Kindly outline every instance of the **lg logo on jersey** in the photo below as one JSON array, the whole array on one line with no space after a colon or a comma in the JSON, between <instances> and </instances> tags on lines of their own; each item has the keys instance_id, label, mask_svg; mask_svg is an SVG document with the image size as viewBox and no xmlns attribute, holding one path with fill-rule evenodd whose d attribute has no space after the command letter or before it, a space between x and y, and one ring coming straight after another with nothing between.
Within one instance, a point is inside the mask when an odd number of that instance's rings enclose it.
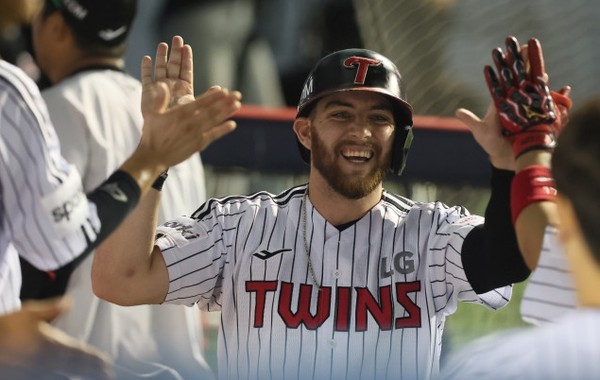
<instances>
[{"instance_id":1,"label":"lg logo on jersey","mask_svg":"<svg viewBox=\"0 0 600 380\"><path fill-rule=\"evenodd\" d=\"M414 260L410 259L415 255L411 252L403 251L398 253L394 254L391 264L389 266L387 260L388 260L387 256L381 259L381 267L380 278L387 278L393 275L394 271L400 274L407 274L411 273L415 271L415 265Z\"/></svg>"}]
</instances>

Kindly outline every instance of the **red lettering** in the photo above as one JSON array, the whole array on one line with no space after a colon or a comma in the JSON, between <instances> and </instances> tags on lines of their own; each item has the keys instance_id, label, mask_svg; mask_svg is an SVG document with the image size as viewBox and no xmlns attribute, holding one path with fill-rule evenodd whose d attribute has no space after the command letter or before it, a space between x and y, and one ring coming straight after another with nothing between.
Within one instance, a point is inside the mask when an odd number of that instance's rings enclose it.
<instances>
[{"instance_id":1,"label":"red lettering","mask_svg":"<svg viewBox=\"0 0 600 380\"><path fill-rule=\"evenodd\" d=\"M352 56L347 58L344 62L344 67L351 68L357 65L357 71L355 77L354 84L364 84L365 82L369 67L372 66L377 66L381 64L381 61L364 57Z\"/></svg>"},{"instance_id":2,"label":"red lettering","mask_svg":"<svg viewBox=\"0 0 600 380\"><path fill-rule=\"evenodd\" d=\"M404 283L400 282L395 284L396 298L394 303L391 285L380 287L378 300L367 288L356 288L355 323L355 331L367 331L369 315L373 318L381 330L421 327L421 309L408 295L422 290L420 281ZM302 323L308 330L314 330L321 326L330 317L332 304L332 288L324 287L318 292L316 310L311 312L314 286L307 284L299 284L297 307L292 307L295 284L281 281L277 310L284 323L290 328L298 328ZM351 327L352 305L352 287L337 287L333 302L335 331L349 331ZM267 293L277 291L278 287L278 281L248 281L246 285L246 291L255 294L254 321L253 328L263 328ZM394 311L395 305L401 306L405 312L404 317L394 318Z\"/></svg>"},{"instance_id":3,"label":"red lettering","mask_svg":"<svg viewBox=\"0 0 600 380\"><path fill-rule=\"evenodd\" d=\"M254 315L254 323L253 327L259 328L263 327L264 319L265 299L267 291L275 291L277 288L277 281L250 281L246 283L246 292L256 292L256 301Z\"/></svg>"},{"instance_id":4,"label":"red lettering","mask_svg":"<svg viewBox=\"0 0 600 380\"><path fill-rule=\"evenodd\" d=\"M367 312L369 312L382 330L389 330L392 328L393 312L391 293L391 286L386 286L384 287L380 287L379 294L380 303L377 302L374 297L367 288L356 288L357 293L356 312L356 331L367 331Z\"/></svg>"},{"instance_id":5,"label":"red lettering","mask_svg":"<svg viewBox=\"0 0 600 380\"><path fill-rule=\"evenodd\" d=\"M335 311L335 331L349 331L350 327L351 305L351 288L347 287L337 287L337 305Z\"/></svg>"},{"instance_id":6,"label":"red lettering","mask_svg":"<svg viewBox=\"0 0 600 380\"><path fill-rule=\"evenodd\" d=\"M311 304L313 285L301 284L298 302L297 313L292 312L292 297L294 284L285 282L282 282L279 300L278 311L279 314L287 326L291 328L296 328L302 323L310 330L314 330L323 324L326 319L330 316L331 294L331 288L322 287L318 293L317 309L314 315L311 312Z\"/></svg>"},{"instance_id":7,"label":"red lettering","mask_svg":"<svg viewBox=\"0 0 600 380\"><path fill-rule=\"evenodd\" d=\"M395 322L395 326L397 329L411 327L421 327L421 309L408 297L408 293L417 292L421 290L420 281L413 281L415 282L400 283L396 283L397 300L405 309L407 313L407 317L397 318Z\"/></svg>"}]
</instances>

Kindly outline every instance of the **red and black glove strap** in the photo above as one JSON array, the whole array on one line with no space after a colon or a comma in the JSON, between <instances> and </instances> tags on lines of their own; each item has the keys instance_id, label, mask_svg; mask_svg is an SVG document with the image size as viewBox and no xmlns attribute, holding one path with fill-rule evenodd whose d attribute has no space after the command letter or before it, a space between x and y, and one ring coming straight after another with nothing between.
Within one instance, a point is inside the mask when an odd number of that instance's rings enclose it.
<instances>
[{"instance_id":1,"label":"red and black glove strap","mask_svg":"<svg viewBox=\"0 0 600 380\"><path fill-rule=\"evenodd\" d=\"M556 185L551 173L551 169L547 167L539 165L531 165L518 172L513 179L511 185L511 212L513 225L515 224L518 217L525 208L533 203L545 201L555 201L556 197Z\"/></svg>"}]
</instances>

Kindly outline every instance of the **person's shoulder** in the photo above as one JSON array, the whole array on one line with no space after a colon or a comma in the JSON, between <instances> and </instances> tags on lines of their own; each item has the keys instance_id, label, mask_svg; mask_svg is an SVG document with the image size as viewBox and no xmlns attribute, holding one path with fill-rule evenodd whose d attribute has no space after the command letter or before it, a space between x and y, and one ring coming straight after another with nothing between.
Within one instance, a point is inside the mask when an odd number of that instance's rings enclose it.
<instances>
[{"instance_id":1,"label":"person's shoulder","mask_svg":"<svg viewBox=\"0 0 600 380\"><path fill-rule=\"evenodd\" d=\"M124 102L125 99L129 100L141 97L141 82L123 72L115 70L89 70L80 72L66 78L42 91L42 95L47 104L57 111L66 107L78 110L82 115L95 114L99 104L104 104L103 108L114 106L114 110L129 109L133 112L139 112L139 102ZM128 104L130 107L120 107Z\"/></svg>"},{"instance_id":2,"label":"person's shoulder","mask_svg":"<svg viewBox=\"0 0 600 380\"><path fill-rule=\"evenodd\" d=\"M39 98L39 89L33 80L24 72L16 66L10 63L0 59L0 85L3 93L18 93L21 97L27 101L31 98Z\"/></svg>"},{"instance_id":3,"label":"person's shoulder","mask_svg":"<svg viewBox=\"0 0 600 380\"><path fill-rule=\"evenodd\" d=\"M64 92L77 93L81 95L105 94L112 95L111 90L115 87L122 91L126 90L129 91L133 90L141 92L142 85L139 80L120 70L101 69L95 70L83 70L74 74L47 88L42 92Z\"/></svg>"},{"instance_id":4,"label":"person's shoulder","mask_svg":"<svg viewBox=\"0 0 600 380\"><path fill-rule=\"evenodd\" d=\"M382 198L382 204L386 206L396 210L402 213L407 213L416 207L419 207L420 203L406 197L393 193L386 191L384 191Z\"/></svg>"},{"instance_id":5,"label":"person's shoulder","mask_svg":"<svg viewBox=\"0 0 600 380\"><path fill-rule=\"evenodd\" d=\"M241 202L265 206L273 205L279 207L285 207L292 202L302 200L306 191L306 185L299 185L285 190L277 194L267 191L259 191L249 195L241 196L235 196L224 198L230 202Z\"/></svg>"},{"instance_id":6,"label":"person's shoulder","mask_svg":"<svg viewBox=\"0 0 600 380\"><path fill-rule=\"evenodd\" d=\"M423 201L418 201L396 194L384 191L382 198L383 203L388 206L392 207L404 212L417 212L421 211L436 212L440 212L445 213L449 210L457 210L466 212L465 208L461 206L456 206L450 207L440 201L431 201L427 202Z\"/></svg>"},{"instance_id":7,"label":"person's shoulder","mask_svg":"<svg viewBox=\"0 0 600 380\"><path fill-rule=\"evenodd\" d=\"M306 190L306 185L300 185L288 189L276 194L266 191L259 191L249 195L233 195L222 197L213 197L206 201L194 214L194 218L202 218L212 211L216 210L220 213L241 213L248 209L264 208L275 207L273 208L283 209L297 202L301 202L304 197Z\"/></svg>"}]
</instances>

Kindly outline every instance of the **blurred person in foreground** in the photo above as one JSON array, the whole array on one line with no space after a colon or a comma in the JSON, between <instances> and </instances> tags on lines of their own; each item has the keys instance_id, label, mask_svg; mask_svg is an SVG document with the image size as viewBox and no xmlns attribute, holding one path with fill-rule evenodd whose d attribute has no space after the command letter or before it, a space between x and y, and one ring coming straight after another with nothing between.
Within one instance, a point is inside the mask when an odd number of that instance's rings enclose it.
<instances>
[{"instance_id":1,"label":"blurred person in foreground","mask_svg":"<svg viewBox=\"0 0 600 380\"><path fill-rule=\"evenodd\" d=\"M0 371L3 377L28 379L32 378L81 377L104 379L114 375L114 370L106 356L52 327L47 322L66 310L68 301L57 299L20 304L21 277L18 255L22 255L40 270L56 271L90 252L109 236L135 207L141 197L150 192L162 172L206 147L209 143L234 129L236 124L228 119L240 106L240 94L216 88L194 99L169 87L169 78L190 75L185 66L186 60L168 65L172 70L157 70L152 77L152 60L146 56L142 61L144 73L142 77L143 88L141 105L144 118L143 134L135 151L99 186L85 195L78 171L60 155L60 145L37 86L26 74L16 67L0 59L0 325ZM29 22L37 9L34 1L0 0L1 29L8 24ZM183 47L182 57L192 53L189 47ZM169 108L171 98L175 104Z\"/></svg>"},{"instance_id":2,"label":"blurred person in foreground","mask_svg":"<svg viewBox=\"0 0 600 380\"><path fill-rule=\"evenodd\" d=\"M575 286L578 308L565 312L551 323L525 330L517 330L482 339L463 350L450 360L443 373L442 379L595 379L600 377L600 292L600 260L599 223L597 219L600 214L600 179L597 174L600 163L600 99L596 98L588 101L573 111L567 125L559 138L552 160L552 174L557 188L556 203L558 215L558 237L564 248Z\"/></svg>"},{"instance_id":3,"label":"blurred person in foreground","mask_svg":"<svg viewBox=\"0 0 600 380\"><path fill-rule=\"evenodd\" d=\"M137 0L73 0L68 3L61 0L44 0L41 10L32 22L33 45L37 63L52 85L41 92L61 143L62 155L81 172L84 191L90 191L103 181L136 147L142 132L143 120L139 105L142 92L141 82L124 72L128 36L139 5ZM139 375L167 378L212 378L210 369L203 357L203 339L199 311L181 306L160 307L149 305L125 308L99 299L93 295L90 275L93 259L91 254L68 270L51 273L39 272L23 259L25 286L21 296L38 298L67 292L75 306L52 323L72 336L105 352L123 369ZM186 212L186 205L205 201L204 171L200 155L196 154L172 168L163 176L164 188L158 220L162 222ZM166 62L183 60L184 41L178 35L173 40L169 58L166 44L159 45L155 62L167 69ZM193 94L193 84L184 77L169 79Z\"/></svg>"},{"instance_id":4,"label":"blurred person in foreground","mask_svg":"<svg viewBox=\"0 0 600 380\"><path fill-rule=\"evenodd\" d=\"M574 110L557 140L552 141L543 149L537 149L527 153L527 162L522 162L524 176L515 180L513 191L534 190L527 207L512 209L518 224L529 226L529 234L521 233L522 237L536 241L537 249L532 249L534 264L541 252L540 261L550 251L558 255L564 253L570 273L576 296L577 308L572 307L570 299L558 308L547 310L534 316L539 323L544 313L551 322L534 328L500 333L473 343L452 356L442 371L441 379L594 379L600 377L600 363L597 359L600 354L600 261L599 224L597 219L600 214L600 180L597 174L600 166L600 98L593 98ZM513 117L521 114L520 120L526 123L533 139L537 132L552 129L552 117L541 118L527 110L537 99L527 91L540 78L539 71L529 76L523 73L523 63L511 64L512 59L498 56L497 63L498 75L488 68L488 83L507 129L519 119ZM548 303L553 293L551 289L561 289L566 275L569 288L572 282L563 269L561 276L539 277L554 280L539 291ZM524 227L517 234L527 231ZM541 261L537 265L546 265Z\"/></svg>"}]
</instances>

